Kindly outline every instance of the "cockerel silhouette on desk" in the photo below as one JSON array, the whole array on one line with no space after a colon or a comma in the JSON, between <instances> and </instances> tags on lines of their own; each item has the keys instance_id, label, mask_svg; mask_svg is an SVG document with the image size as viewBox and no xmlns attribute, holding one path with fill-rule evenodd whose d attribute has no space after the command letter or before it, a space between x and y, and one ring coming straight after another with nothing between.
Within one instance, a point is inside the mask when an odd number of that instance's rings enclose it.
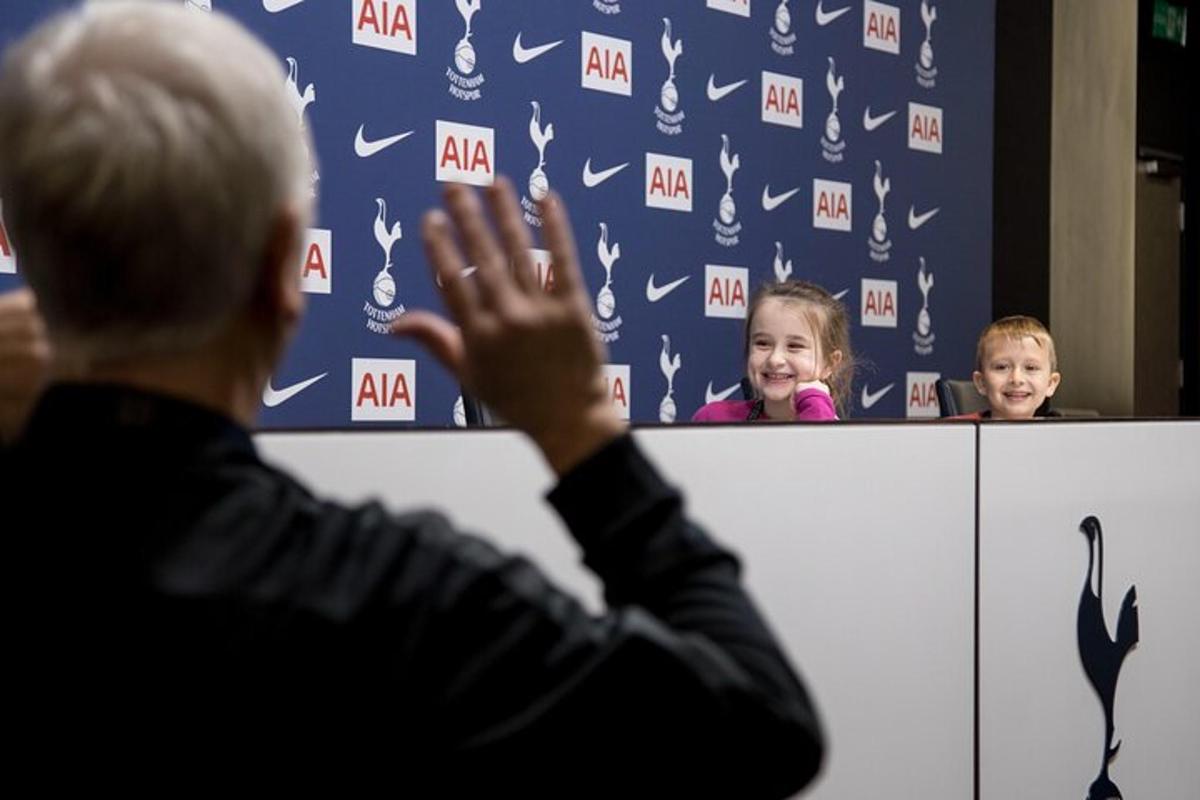
<instances>
[{"instance_id":1,"label":"cockerel silhouette on desk","mask_svg":"<svg viewBox=\"0 0 1200 800\"><path fill-rule=\"evenodd\" d=\"M1100 522L1095 516L1088 516L1080 523L1080 531L1088 538L1089 554L1087 574L1081 594L1077 618L1077 635L1079 652L1085 673L1100 699L1105 717L1105 741L1100 772L1089 788L1087 800L1109 800L1123 797L1120 791L1108 775L1109 764L1117 754L1121 743L1113 744L1113 711L1117 681L1125 657L1138 642L1139 628L1136 586L1131 586L1126 593L1118 615L1115 641L1109 634L1102 603L1103 559L1103 544Z\"/></svg>"}]
</instances>

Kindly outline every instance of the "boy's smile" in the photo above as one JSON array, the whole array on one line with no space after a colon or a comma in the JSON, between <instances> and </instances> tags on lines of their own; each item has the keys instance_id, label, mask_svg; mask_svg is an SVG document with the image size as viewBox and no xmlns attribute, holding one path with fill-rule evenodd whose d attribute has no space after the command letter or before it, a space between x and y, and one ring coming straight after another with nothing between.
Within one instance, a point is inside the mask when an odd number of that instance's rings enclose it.
<instances>
[{"instance_id":1,"label":"boy's smile","mask_svg":"<svg viewBox=\"0 0 1200 800\"><path fill-rule=\"evenodd\" d=\"M993 417L999 419L1030 419L1046 398L1053 395L1061 379L1060 374L1051 370L1047 352L1031 335L1017 339L997 334L988 342L981 370L974 373L973 379L978 392L987 398Z\"/></svg>"}]
</instances>

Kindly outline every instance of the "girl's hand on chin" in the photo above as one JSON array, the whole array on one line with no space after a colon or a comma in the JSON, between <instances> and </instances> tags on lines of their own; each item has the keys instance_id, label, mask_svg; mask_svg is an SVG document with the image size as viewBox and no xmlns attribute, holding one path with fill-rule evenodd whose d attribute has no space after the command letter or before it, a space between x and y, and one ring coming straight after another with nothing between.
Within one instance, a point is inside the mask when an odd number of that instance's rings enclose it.
<instances>
[{"instance_id":1,"label":"girl's hand on chin","mask_svg":"<svg viewBox=\"0 0 1200 800\"><path fill-rule=\"evenodd\" d=\"M831 395L831 389L825 382L817 380L813 381L801 382L796 385L796 395L808 389L818 389L828 395Z\"/></svg>"}]
</instances>

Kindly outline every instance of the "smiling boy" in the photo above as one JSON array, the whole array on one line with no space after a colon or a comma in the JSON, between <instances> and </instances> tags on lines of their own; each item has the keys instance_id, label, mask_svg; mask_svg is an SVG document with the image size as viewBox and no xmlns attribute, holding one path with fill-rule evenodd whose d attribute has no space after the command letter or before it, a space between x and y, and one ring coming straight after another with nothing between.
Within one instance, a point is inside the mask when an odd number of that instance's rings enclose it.
<instances>
[{"instance_id":1,"label":"smiling boy","mask_svg":"<svg viewBox=\"0 0 1200 800\"><path fill-rule=\"evenodd\" d=\"M1056 390L1060 382L1054 343L1049 331L1037 319L1026 316L1009 316L991 323L982 333L977 344L977 363L973 381L978 392L987 399L990 410L969 416L985 419L1021 420L1047 415L1043 406Z\"/></svg>"}]
</instances>

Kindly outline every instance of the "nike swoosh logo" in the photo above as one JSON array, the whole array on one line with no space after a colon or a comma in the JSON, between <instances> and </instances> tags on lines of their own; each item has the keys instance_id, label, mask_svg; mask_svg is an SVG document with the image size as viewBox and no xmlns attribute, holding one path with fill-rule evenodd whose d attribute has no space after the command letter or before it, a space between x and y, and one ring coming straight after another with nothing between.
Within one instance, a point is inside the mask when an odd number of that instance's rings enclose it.
<instances>
[{"instance_id":1,"label":"nike swoosh logo","mask_svg":"<svg viewBox=\"0 0 1200 800\"><path fill-rule=\"evenodd\" d=\"M465 266L460 273L460 278L466 278L472 275L477 270L477 266ZM439 289L445 288L441 280L440 275L435 275L435 283Z\"/></svg>"},{"instance_id":2,"label":"nike swoosh logo","mask_svg":"<svg viewBox=\"0 0 1200 800\"><path fill-rule=\"evenodd\" d=\"M870 115L870 107L864 108L863 122L863 126L866 131L873 131L897 113L895 110L873 117Z\"/></svg>"},{"instance_id":3,"label":"nike swoosh logo","mask_svg":"<svg viewBox=\"0 0 1200 800\"><path fill-rule=\"evenodd\" d=\"M648 300L652 303L657 302L683 283L687 281L690 276L686 276L659 287L654 286L654 276L652 272L648 280L646 288L646 295Z\"/></svg>"},{"instance_id":4,"label":"nike swoosh logo","mask_svg":"<svg viewBox=\"0 0 1200 800\"><path fill-rule=\"evenodd\" d=\"M710 403L726 399L734 393L739 390L741 386L740 382L734 384L719 392L714 393L712 382L709 381L706 388L706 403Z\"/></svg>"},{"instance_id":5,"label":"nike swoosh logo","mask_svg":"<svg viewBox=\"0 0 1200 800\"><path fill-rule=\"evenodd\" d=\"M896 385L892 383L873 393L868 393L868 387L864 385L862 389L861 400L861 405L864 410L869 409L874 405L889 391Z\"/></svg>"},{"instance_id":6,"label":"nike swoosh logo","mask_svg":"<svg viewBox=\"0 0 1200 800\"><path fill-rule=\"evenodd\" d=\"M300 4L305 0L262 0L263 8L270 13L278 13Z\"/></svg>"},{"instance_id":7,"label":"nike swoosh logo","mask_svg":"<svg viewBox=\"0 0 1200 800\"><path fill-rule=\"evenodd\" d=\"M714 102L718 101L747 83L745 79L717 87L714 81L715 75L710 74L707 86L707 96L710 101Z\"/></svg>"},{"instance_id":8,"label":"nike swoosh logo","mask_svg":"<svg viewBox=\"0 0 1200 800\"><path fill-rule=\"evenodd\" d=\"M910 206L908 217L908 225L911 230L916 230L927 222L940 211L940 207L934 208L927 212L917 215L914 206Z\"/></svg>"},{"instance_id":9,"label":"nike swoosh logo","mask_svg":"<svg viewBox=\"0 0 1200 800\"><path fill-rule=\"evenodd\" d=\"M583 173L583 182L586 187L592 188L612 177L628 166L630 162L626 162L613 167L596 172L591 171L590 158L585 162Z\"/></svg>"},{"instance_id":10,"label":"nike swoosh logo","mask_svg":"<svg viewBox=\"0 0 1200 800\"><path fill-rule=\"evenodd\" d=\"M801 187L797 187L776 196L771 196L769 190L769 184L764 187L762 198L762 206L764 210L771 211L789 199L799 191Z\"/></svg>"},{"instance_id":11,"label":"nike swoosh logo","mask_svg":"<svg viewBox=\"0 0 1200 800\"><path fill-rule=\"evenodd\" d=\"M843 297L847 295L849 291L849 287L833 295L833 298L840 301Z\"/></svg>"},{"instance_id":12,"label":"nike swoosh logo","mask_svg":"<svg viewBox=\"0 0 1200 800\"><path fill-rule=\"evenodd\" d=\"M329 373L322 373L311 378L291 385L279 390L274 389L269 382L263 390L262 399L263 404L268 407L274 407L279 406L310 386L324 378Z\"/></svg>"},{"instance_id":13,"label":"nike swoosh logo","mask_svg":"<svg viewBox=\"0 0 1200 800\"><path fill-rule=\"evenodd\" d=\"M367 140L364 136L364 126L360 125L357 131L354 145L355 153L361 158L367 158L400 141L413 134L413 130L373 141Z\"/></svg>"},{"instance_id":14,"label":"nike swoosh logo","mask_svg":"<svg viewBox=\"0 0 1200 800\"><path fill-rule=\"evenodd\" d=\"M513 43L513 57L516 62L522 64L532 60L540 56L562 44L562 40L552 42L528 48L522 46L521 39L521 34L519 31Z\"/></svg>"},{"instance_id":15,"label":"nike swoosh logo","mask_svg":"<svg viewBox=\"0 0 1200 800\"><path fill-rule=\"evenodd\" d=\"M819 1L816 8L816 21L819 26L825 26L832 22L850 10L850 6L828 12L824 12L822 6L822 2Z\"/></svg>"}]
</instances>

